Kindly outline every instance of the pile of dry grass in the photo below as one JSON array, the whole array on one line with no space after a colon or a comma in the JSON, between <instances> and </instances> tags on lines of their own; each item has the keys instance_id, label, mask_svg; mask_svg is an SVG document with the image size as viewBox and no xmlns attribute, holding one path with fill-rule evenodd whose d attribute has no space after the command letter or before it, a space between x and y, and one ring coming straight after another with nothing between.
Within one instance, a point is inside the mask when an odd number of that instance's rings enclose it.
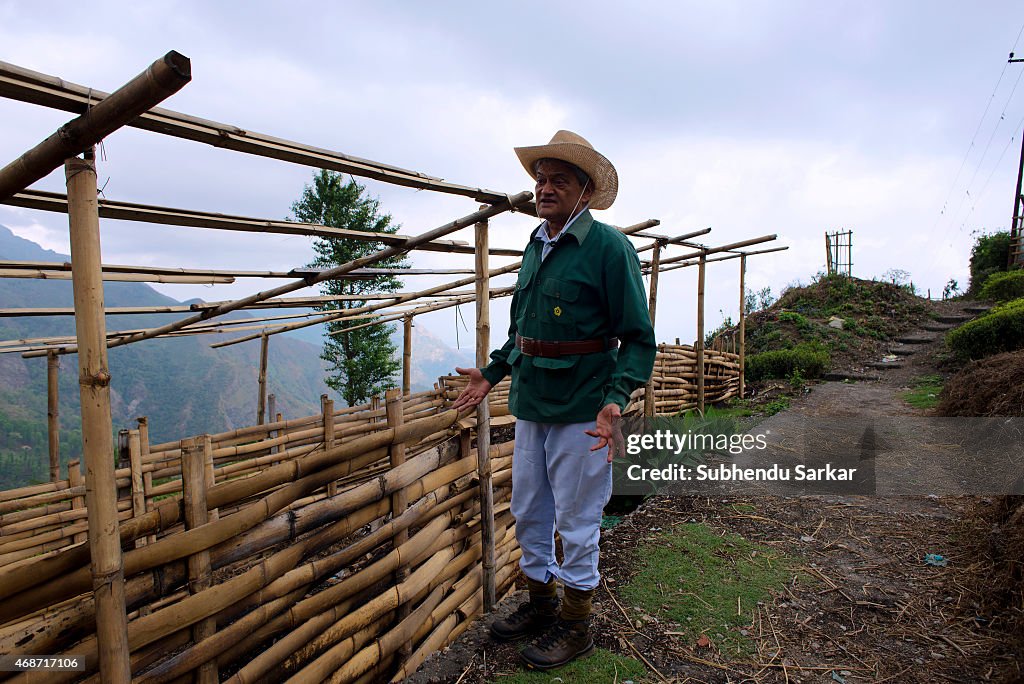
<instances>
[{"instance_id":1,"label":"pile of dry grass","mask_svg":"<svg viewBox=\"0 0 1024 684\"><path fill-rule=\"evenodd\" d=\"M938 415L947 416L1024 416L1024 349L992 356L970 363L947 382L940 396Z\"/></svg>"}]
</instances>

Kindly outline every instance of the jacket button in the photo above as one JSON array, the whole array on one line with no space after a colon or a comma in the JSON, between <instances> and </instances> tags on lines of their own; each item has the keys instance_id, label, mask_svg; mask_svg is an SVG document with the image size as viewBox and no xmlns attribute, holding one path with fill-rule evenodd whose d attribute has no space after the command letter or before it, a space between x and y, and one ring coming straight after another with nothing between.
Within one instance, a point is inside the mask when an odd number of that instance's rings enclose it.
<instances>
[{"instance_id":1,"label":"jacket button","mask_svg":"<svg viewBox=\"0 0 1024 684\"><path fill-rule=\"evenodd\" d=\"M560 292L556 292L555 295L556 298L560 298Z\"/></svg>"},{"instance_id":2,"label":"jacket button","mask_svg":"<svg viewBox=\"0 0 1024 684\"><path fill-rule=\"evenodd\" d=\"M530 316L530 318L536 318L536 314L535 313L531 313Z\"/></svg>"}]
</instances>

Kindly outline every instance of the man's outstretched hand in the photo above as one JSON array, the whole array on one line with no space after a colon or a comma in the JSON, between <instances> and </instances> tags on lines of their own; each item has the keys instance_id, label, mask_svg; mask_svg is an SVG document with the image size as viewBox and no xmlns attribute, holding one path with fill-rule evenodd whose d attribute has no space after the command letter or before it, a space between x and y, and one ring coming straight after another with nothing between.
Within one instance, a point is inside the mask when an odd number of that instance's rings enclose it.
<instances>
[{"instance_id":1,"label":"man's outstretched hand","mask_svg":"<svg viewBox=\"0 0 1024 684\"><path fill-rule=\"evenodd\" d=\"M598 443L589 450L596 451L607 446L608 450L607 462L611 463L616 455L624 455L624 441L621 431L621 408L616 404L608 404L601 409L597 416L595 429L585 431L586 434L599 439Z\"/></svg>"},{"instance_id":2,"label":"man's outstretched hand","mask_svg":"<svg viewBox=\"0 0 1024 684\"><path fill-rule=\"evenodd\" d=\"M452 406L456 410L475 407L480 403L490 390L492 386L490 382L486 380L478 368L458 368L454 369L461 375L468 376L469 380L467 387L461 392Z\"/></svg>"}]
</instances>

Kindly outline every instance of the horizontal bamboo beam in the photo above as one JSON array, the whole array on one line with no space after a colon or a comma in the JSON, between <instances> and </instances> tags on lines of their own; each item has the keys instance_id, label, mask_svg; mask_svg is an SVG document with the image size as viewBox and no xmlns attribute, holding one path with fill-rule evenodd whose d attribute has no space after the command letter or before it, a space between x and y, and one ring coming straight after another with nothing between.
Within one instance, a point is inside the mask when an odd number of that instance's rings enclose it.
<instances>
[{"instance_id":1,"label":"horizontal bamboo beam","mask_svg":"<svg viewBox=\"0 0 1024 684\"><path fill-rule=\"evenodd\" d=\"M358 295L338 295L286 298L276 298L243 307L239 310L252 310L282 308L308 308L319 307L332 302L390 300L406 293L369 293ZM227 301L205 302L184 305L124 307L107 307L105 311L108 315L131 315L193 312L216 308ZM46 307L32 308L0 308L0 317L36 316L65 316L74 314L74 307ZM470 293L466 291L454 291L423 295L423 297L446 299L460 296Z\"/></svg>"},{"instance_id":2,"label":"horizontal bamboo beam","mask_svg":"<svg viewBox=\"0 0 1024 684\"><path fill-rule=\"evenodd\" d=\"M423 233L401 247L389 247L312 276L221 305L213 309L207 309L198 314L143 333L110 341L107 346L113 347L145 340L184 328L189 325L221 315L264 300L276 297L310 286L402 253L419 245L469 226L479 221L514 208L532 198L532 193L524 192L508 198L504 204L493 205L434 229ZM46 350L25 353L26 358L47 354ZM77 352L77 347L58 350L58 354Z\"/></svg>"},{"instance_id":3,"label":"horizontal bamboo beam","mask_svg":"<svg viewBox=\"0 0 1024 684\"><path fill-rule=\"evenodd\" d=\"M706 228L668 238L663 238L660 236L653 236L645 234L639 237L649 237L655 240L655 241L636 250L638 253L650 250L659 242L663 244L678 244L686 246L693 246L686 242L692 238L707 234L711 232L711 227Z\"/></svg>"},{"instance_id":4,"label":"horizontal bamboo beam","mask_svg":"<svg viewBox=\"0 0 1024 684\"><path fill-rule=\"evenodd\" d=\"M228 275L203 275L196 273L177 275L169 275L134 273L102 272L101 277L103 282L149 282L171 284L229 284L235 282L235 277ZM8 269L0 267L0 278L27 279L72 280L71 271L57 270Z\"/></svg>"},{"instance_id":5,"label":"horizontal bamboo beam","mask_svg":"<svg viewBox=\"0 0 1024 684\"><path fill-rule=\"evenodd\" d=\"M99 198L99 216L105 219L126 220L153 224L271 234L282 234L326 238L341 238L382 243L386 245L401 245L413 238L409 236L396 234L383 234L304 223L254 218L191 210L170 208L111 200ZM66 195L31 189L27 189L2 202L14 206L61 213L67 213ZM421 250L473 254L473 246L462 240L433 240L417 248ZM522 251L509 249L494 249L491 254L506 256L520 256ZM0 92L4 80L0 75ZM0 62L0 73L4 63Z\"/></svg>"},{"instance_id":6,"label":"horizontal bamboo beam","mask_svg":"<svg viewBox=\"0 0 1024 684\"><path fill-rule=\"evenodd\" d=\"M672 257L667 259L661 259L660 264L662 268L667 265L700 257L702 255L706 256L723 252L727 252L754 245L775 240L778 235L772 234L715 247L705 248L698 251L679 256ZM642 262L642 267L648 267L650 262Z\"/></svg>"},{"instance_id":7,"label":"horizontal bamboo beam","mask_svg":"<svg viewBox=\"0 0 1024 684\"><path fill-rule=\"evenodd\" d=\"M414 316L475 301L475 295L466 295L455 300L426 305L400 313L386 316L374 321L350 327L345 330L327 334L335 335L370 326L401 320L409 316ZM514 287L496 289L492 288L490 298L496 298L511 295L514 291Z\"/></svg>"},{"instance_id":8,"label":"horizontal bamboo beam","mask_svg":"<svg viewBox=\"0 0 1024 684\"><path fill-rule=\"evenodd\" d=\"M707 259L706 263L722 261L748 256L758 255L789 250L788 246L773 248L761 250L756 250L747 252L743 252ZM668 267L660 268L661 272L698 265L698 261L687 261L682 263L673 264Z\"/></svg>"},{"instance_id":9,"label":"horizontal bamboo beam","mask_svg":"<svg viewBox=\"0 0 1024 684\"><path fill-rule=\"evenodd\" d=\"M509 202L505 193L455 184L418 172L325 149L281 139L231 125L210 121L161 108L154 107L120 124L258 156L267 157L320 169L327 169L404 186L470 197L476 201L499 205ZM85 112L91 106L95 109L112 96L102 91L69 82L59 78L0 62L0 96L75 113ZM28 186L27 182L14 191ZM1 198L11 193L0 193Z\"/></svg>"},{"instance_id":10,"label":"horizontal bamboo beam","mask_svg":"<svg viewBox=\"0 0 1024 684\"><path fill-rule=\"evenodd\" d=\"M0 170L0 200L6 199L44 177L63 164L65 160L81 153L92 147L113 132L135 120L138 116L175 93L191 80L191 67L189 59L173 50L151 64L145 71L109 95L104 94L102 98L90 97L75 109L81 115L62 126L46 139ZM0 88L0 95L7 94Z\"/></svg>"},{"instance_id":11,"label":"horizontal bamboo beam","mask_svg":"<svg viewBox=\"0 0 1024 684\"><path fill-rule=\"evenodd\" d=\"M211 276L225 278L285 278L304 277L322 272L329 269L323 268L298 268L285 271L262 271L210 269L195 269L180 267L146 266L111 264L102 264L103 273L118 274L159 275L180 276ZM383 275L444 275L473 273L473 269L435 269L367 268L357 270L340 278L346 280L371 279ZM72 262L50 262L7 260L0 260L0 271L37 271L72 272Z\"/></svg>"}]
</instances>

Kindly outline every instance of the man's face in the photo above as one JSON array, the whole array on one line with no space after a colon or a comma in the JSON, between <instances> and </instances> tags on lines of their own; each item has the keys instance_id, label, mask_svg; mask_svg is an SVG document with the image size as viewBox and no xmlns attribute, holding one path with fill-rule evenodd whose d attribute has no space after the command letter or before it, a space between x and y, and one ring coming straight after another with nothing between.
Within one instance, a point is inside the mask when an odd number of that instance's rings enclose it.
<instances>
[{"instance_id":1,"label":"man's face","mask_svg":"<svg viewBox=\"0 0 1024 684\"><path fill-rule=\"evenodd\" d=\"M571 218L574 207L578 209L588 202L593 192L592 186L588 183L586 189L581 185L570 164L557 160L544 160L538 164L535 176L536 180L535 193L538 216L557 226L563 226Z\"/></svg>"}]
</instances>

